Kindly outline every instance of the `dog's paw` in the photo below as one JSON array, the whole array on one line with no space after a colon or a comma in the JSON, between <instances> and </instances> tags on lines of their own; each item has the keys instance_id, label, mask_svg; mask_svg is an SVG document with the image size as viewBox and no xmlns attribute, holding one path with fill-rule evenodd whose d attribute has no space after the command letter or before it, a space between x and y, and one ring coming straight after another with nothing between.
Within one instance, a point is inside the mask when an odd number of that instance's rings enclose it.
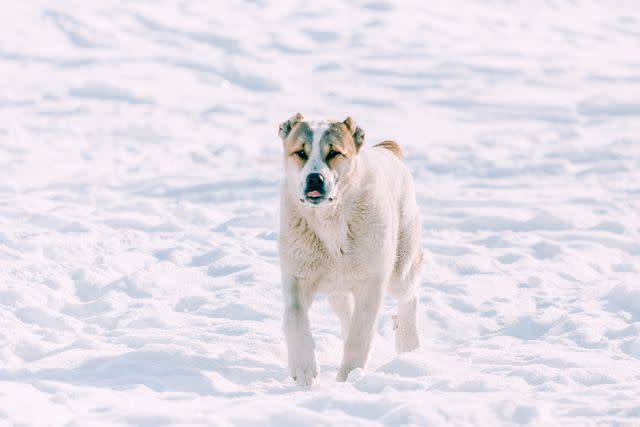
<instances>
[{"instance_id":1,"label":"dog's paw","mask_svg":"<svg viewBox=\"0 0 640 427\"><path fill-rule=\"evenodd\" d=\"M311 352L307 352L289 355L289 372L294 381L301 386L306 388L310 387L317 376L318 372L313 350Z\"/></svg>"},{"instance_id":2,"label":"dog's paw","mask_svg":"<svg viewBox=\"0 0 640 427\"><path fill-rule=\"evenodd\" d=\"M350 372L358 368L356 367L349 367L341 366L336 376L336 381L339 382L344 382L346 381L348 377Z\"/></svg>"},{"instance_id":3,"label":"dog's paw","mask_svg":"<svg viewBox=\"0 0 640 427\"><path fill-rule=\"evenodd\" d=\"M315 366L301 367L292 368L291 376L297 384L303 387L307 388L311 387L314 381L317 376L317 369Z\"/></svg>"},{"instance_id":4,"label":"dog's paw","mask_svg":"<svg viewBox=\"0 0 640 427\"><path fill-rule=\"evenodd\" d=\"M410 352L419 348L419 339L416 333L411 333L411 331L402 331L405 333L399 333L399 331L396 331L396 352L399 354Z\"/></svg>"},{"instance_id":5,"label":"dog's paw","mask_svg":"<svg viewBox=\"0 0 640 427\"><path fill-rule=\"evenodd\" d=\"M304 364L306 363L294 364L289 368L291 376L297 384L303 387L308 388L312 385L314 380L317 376L317 368L315 360L311 360L310 363Z\"/></svg>"}]
</instances>

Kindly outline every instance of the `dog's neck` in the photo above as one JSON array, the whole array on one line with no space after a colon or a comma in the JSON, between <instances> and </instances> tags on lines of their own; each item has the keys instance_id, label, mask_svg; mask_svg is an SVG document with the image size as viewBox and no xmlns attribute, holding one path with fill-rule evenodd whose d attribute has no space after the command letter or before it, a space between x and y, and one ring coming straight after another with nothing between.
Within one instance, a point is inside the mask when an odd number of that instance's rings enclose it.
<instances>
[{"instance_id":1,"label":"dog's neck","mask_svg":"<svg viewBox=\"0 0 640 427\"><path fill-rule=\"evenodd\" d=\"M344 200L342 198L317 206L300 206L298 212L307 224L309 228L319 239L324 245L328 253L338 255L341 253L341 248L346 240L348 229L348 214L345 210Z\"/></svg>"}]
</instances>

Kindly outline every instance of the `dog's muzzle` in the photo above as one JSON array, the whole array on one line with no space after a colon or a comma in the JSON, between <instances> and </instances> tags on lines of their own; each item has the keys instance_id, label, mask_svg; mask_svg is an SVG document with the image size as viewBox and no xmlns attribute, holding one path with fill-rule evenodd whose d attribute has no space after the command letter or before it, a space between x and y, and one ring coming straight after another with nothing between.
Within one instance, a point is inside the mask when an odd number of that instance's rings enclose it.
<instances>
[{"instance_id":1,"label":"dog's muzzle","mask_svg":"<svg viewBox=\"0 0 640 427\"><path fill-rule=\"evenodd\" d=\"M316 204L321 202L325 196L325 187L324 178L322 174L316 173L312 173L307 176L305 194L305 198L312 203Z\"/></svg>"}]
</instances>

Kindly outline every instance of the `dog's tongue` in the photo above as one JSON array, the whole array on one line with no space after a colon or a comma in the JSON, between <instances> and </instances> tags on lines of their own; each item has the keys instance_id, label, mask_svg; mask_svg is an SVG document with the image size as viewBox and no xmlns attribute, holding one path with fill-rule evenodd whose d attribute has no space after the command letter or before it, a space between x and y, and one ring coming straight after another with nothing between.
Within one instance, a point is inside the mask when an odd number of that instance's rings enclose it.
<instances>
[{"instance_id":1,"label":"dog's tongue","mask_svg":"<svg viewBox=\"0 0 640 427\"><path fill-rule=\"evenodd\" d=\"M308 198L309 197L313 197L313 198L322 196L321 195L321 193L319 191L315 190L307 193Z\"/></svg>"}]
</instances>

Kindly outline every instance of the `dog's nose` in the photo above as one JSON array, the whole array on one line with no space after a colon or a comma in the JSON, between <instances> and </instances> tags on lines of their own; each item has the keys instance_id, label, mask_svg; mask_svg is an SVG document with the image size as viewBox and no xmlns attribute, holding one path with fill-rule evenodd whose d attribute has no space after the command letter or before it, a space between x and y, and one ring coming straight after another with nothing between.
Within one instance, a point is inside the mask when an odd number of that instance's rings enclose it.
<instances>
[{"instance_id":1,"label":"dog's nose","mask_svg":"<svg viewBox=\"0 0 640 427\"><path fill-rule=\"evenodd\" d=\"M318 173L312 173L307 176L307 190L310 191L321 191L323 190L324 182L324 178L322 174Z\"/></svg>"}]
</instances>

